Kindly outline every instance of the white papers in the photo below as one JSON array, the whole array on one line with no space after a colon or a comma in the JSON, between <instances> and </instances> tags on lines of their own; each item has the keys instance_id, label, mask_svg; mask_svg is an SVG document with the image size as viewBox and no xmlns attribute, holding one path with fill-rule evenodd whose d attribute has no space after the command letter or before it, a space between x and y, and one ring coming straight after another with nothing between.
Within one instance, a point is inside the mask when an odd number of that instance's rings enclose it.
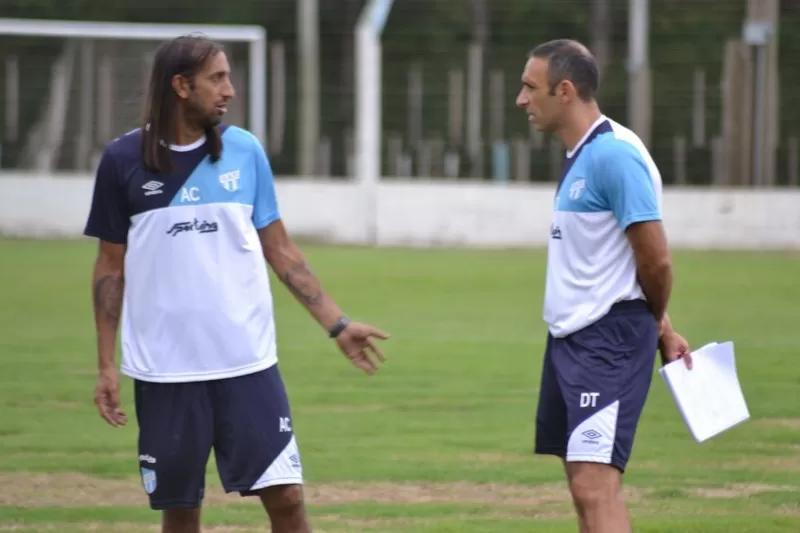
<instances>
[{"instance_id":1,"label":"white papers","mask_svg":"<svg viewBox=\"0 0 800 533\"><path fill-rule=\"evenodd\" d=\"M672 395L683 418L696 441L702 442L723 432L749 419L749 413L737 375L735 362L733 342L711 343L692 351L693 369L688 371L683 360L674 361L662 367L659 372Z\"/></svg>"}]
</instances>

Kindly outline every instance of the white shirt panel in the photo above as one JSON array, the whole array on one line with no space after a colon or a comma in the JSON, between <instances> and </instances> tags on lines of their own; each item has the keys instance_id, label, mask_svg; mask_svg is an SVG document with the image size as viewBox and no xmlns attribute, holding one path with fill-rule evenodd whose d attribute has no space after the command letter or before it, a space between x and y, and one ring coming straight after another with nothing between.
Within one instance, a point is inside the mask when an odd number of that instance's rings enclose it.
<instances>
[{"instance_id":1,"label":"white shirt panel","mask_svg":"<svg viewBox=\"0 0 800 533\"><path fill-rule=\"evenodd\" d=\"M249 373L267 368L277 362L272 299L268 274L259 238L252 221L253 206L237 203L210 203L166 208L144 212L133 217L125 266L126 276L122 323L123 355L121 370L125 374L141 380L163 382L220 379ZM177 225L183 231L167 233ZM214 223L217 231L204 231ZM181 226L185 221L191 221L193 227Z\"/></svg>"},{"instance_id":2,"label":"white shirt panel","mask_svg":"<svg viewBox=\"0 0 800 533\"><path fill-rule=\"evenodd\" d=\"M625 232L628 225L637 222L661 219L661 179L657 167L641 142L633 132L602 116L569 156L565 175L556 194L549 246L543 316L553 337L564 337L593 323L604 316L616 302L645 298L637 279L636 262Z\"/></svg>"}]
</instances>

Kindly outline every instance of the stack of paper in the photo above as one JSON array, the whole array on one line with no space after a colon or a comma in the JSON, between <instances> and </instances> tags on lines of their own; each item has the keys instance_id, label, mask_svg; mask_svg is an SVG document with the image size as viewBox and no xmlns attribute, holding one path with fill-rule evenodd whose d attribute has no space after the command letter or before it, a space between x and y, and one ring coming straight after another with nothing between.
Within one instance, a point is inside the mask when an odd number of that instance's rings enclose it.
<instances>
[{"instance_id":1,"label":"stack of paper","mask_svg":"<svg viewBox=\"0 0 800 533\"><path fill-rule=\"evenodd\" d=\"M674 361L662 367L659 372L670 391L685 422L697 442L702 442L723 432L749 419L749 411L737 376L733 342L711 343L692 351L693 369L688 371L683 360Z\"/></svg>"}]
</instances>

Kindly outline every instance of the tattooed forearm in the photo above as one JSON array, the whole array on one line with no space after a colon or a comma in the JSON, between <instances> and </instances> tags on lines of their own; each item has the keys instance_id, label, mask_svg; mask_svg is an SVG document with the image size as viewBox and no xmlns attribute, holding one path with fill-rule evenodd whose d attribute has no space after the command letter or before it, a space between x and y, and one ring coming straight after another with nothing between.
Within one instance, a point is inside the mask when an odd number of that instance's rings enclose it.
<instances>
[{"instance_id":1,"label":"tattooed forearm","mask_svg":"<svg viewBox=\"0 0 800 533\"><path fill-rule=\"evenodd\" d=\"M277 221L258 231L266 260L276 275L301 305L303 305L323 328L328 331L334 326L343 314L337 304L323 288L318 278L311 270L301 250L289 239L281 222Z\"/></svg>"},{"instance_id":2,"label":"tattooed forearm","mask_svg":"<svg viewBox=\"0 0 800 533\"><path fill-rule=\"evenodd\" d=\"M124 280L124 264L126 249L125 245L117 244L101 241L92 274L92 298L97 337L97 354L98 369L102 371L115 368L115 350L117 334L123 306Z\"/></svg>"},{"instance_id":3,"label":"tattooed forearm","mask_svg":"<svg viewBox=\"0 0 800 533\"><path fill-rule=\"evenodd\" d=\"M304 305L311 306L315 306L323 303L323 294L319 280L314 275L305 261L295 261L289 265L285 272L281 274L281 280L289 289Z\"/></svg>"},{"instance_id":4,"label":"tattooed forearm","mask_svg":"<svg viewBox=\"0 0 800 533\"><path fill-rule=\"evenodd\" d=\"M110 325L117 327L121 313L124 288L124 281L122 275L105 275L100 277L95 281L94 288L94 300L95 310L99 318Z\"/></svg>"}]
</instances>

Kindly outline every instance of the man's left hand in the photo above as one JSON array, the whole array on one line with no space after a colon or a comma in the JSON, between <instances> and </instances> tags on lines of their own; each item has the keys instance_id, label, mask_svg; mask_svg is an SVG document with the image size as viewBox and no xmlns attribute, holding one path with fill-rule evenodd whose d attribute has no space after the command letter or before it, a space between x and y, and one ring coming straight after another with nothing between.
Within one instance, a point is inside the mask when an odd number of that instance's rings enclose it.
<instances>
[{"instance_id":1,"label":"man's left hand","mask_svg":"<svg viewBox=\"0 0 800 533\"><path fill-rule=\"evenodd\" d=\"M683 359L687 369L692 370L692 360L691 353L689 349L689 344L683 336L676 332L671 330L666 332L659 340L659 348L663 366L679 359Z\"/></svg>"},{"instance_id":2,"label":"man's left hand","mask_svg":"<svg viewBox=\"0 0 800 533\"><path fill-rule=\"evenodd\" d=\"M384 340L388 339L390 335L371 326L355 322L350 322L335 339L341 350L355 365L366 373L371 375L378 371L378 361L382 362L387 359L373 341L372 337Z\"/></svg>"}]
</instances>

